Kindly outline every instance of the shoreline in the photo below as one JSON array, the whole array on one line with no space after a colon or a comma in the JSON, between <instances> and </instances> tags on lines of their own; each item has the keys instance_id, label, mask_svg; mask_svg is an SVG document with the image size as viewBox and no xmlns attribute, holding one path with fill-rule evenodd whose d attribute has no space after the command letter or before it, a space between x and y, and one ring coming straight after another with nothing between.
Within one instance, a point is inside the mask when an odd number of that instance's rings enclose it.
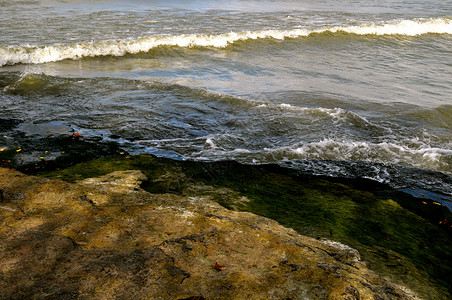
<instances>
[{"instance_id":1,"label":"shoreline","mask_svg":"<svg viewBox=\"0 0 452 300\"><path fill-rule=\"evenodd\" d=\"M124 157L128 155L136 155L145 154L177 160L186 160L175 152L155 149L137 151L119 136L105 133L100 136L83 136L73 128L59 122L46 124L42 126L27 124L15 119L0 119L0 130L8 134L2 136L4 148L0 147L0 167L12 168L28 174L32 174L42 171L68 167L75 164L104 157ZM301 176L314 176L330 178L337 181L343 178L347 181L367 179L389 185L393 188L416 197L439 203L452 211L452 195L449 191L452 187L452 174L439 171L402 166L390 165L374 162L349 160L345 161L306 159L304 160L291 160L276 162L267 162L254 163L249 165L279 165L284 168L293 169ZM23 131L12 131L17 125L22 123ZM201 163L210 161L199 160Z\"/></svg>"}]
</instances>

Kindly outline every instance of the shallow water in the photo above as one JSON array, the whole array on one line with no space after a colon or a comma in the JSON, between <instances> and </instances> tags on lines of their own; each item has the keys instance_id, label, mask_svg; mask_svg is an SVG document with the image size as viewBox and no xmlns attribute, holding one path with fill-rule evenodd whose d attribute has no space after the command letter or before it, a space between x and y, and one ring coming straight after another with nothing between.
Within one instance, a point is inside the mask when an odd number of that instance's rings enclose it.
<instances>
[{"instance_id":1,"label":"shallow water","mask_svg":"<svg viewBox=\"0 0 452 300\"><path fill-rule=\"evenodd\" d=\"M421 189L440 193L446 200L452 198L452 97L450 91L452 84L452 6L446 1L325 1L214 1L19 1L0 1L0 119L18 121L17 125L3 129L0 150L22 146L15 135L44 136L49 132L78 132L84 137L96 137L117 142L129 153L156 153L160 155L200 160L230 159L251 163L277 162L317 174L336 176L363 176L412 190ZM30 161L39 160L40 153L21 153Z\"/></svg>"}]
</instances>

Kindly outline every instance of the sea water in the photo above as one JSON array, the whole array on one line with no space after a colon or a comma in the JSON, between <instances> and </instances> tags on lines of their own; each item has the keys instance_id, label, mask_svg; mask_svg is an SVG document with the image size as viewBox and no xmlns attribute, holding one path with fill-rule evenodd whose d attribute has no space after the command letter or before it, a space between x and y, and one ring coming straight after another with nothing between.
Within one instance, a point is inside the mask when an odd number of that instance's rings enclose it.
<instances>
[{"instance_id":1,"label":"sea water","mask_svg":"<svg viewBox=\"0 0 452 300\"><path fill-rule=\"evenodd\" d=\"M412 193L426 191L450 207L452 193L452 3L448 1L323 0L277 1L266 0L210 1L204 0L128 1L42 0L6 1L0 0L0 119L17 122L2 134L0 149L13 148L15 132L33 133L51 131L78 131L83 137L95 136L116 141L129 153L149 153L195 160L234 160L246 163L278 163L308 173L332 176L365 177L388 183Z\"/></svg>"}]
</instances>

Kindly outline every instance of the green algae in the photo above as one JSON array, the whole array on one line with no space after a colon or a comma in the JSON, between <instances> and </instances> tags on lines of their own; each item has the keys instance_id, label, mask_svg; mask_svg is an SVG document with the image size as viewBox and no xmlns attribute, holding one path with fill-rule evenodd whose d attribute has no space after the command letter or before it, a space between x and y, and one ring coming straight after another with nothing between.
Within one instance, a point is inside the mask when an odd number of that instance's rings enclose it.
<instances>
[{"instance_id":1,"label":"green algae","mask_svg":"<svg viewBox=\"0 0 452 300\"><path fill-rule=\"evenodd\" d=\"M275 220L284 226L292 228L301 234L317 238L327 238L344 243L359 250L364 260L368 262L371 268L429 298L428 286L432 286L442 292L446 299L452 289L450 279L452 275L452 242L450 229L440 228L435 220L451 216L449 212L431 205L419 204L423 201L371 181L349 181L296 175L289 170L272 165L243 165L233 162L221 162L205 163L186 161L177 161L145 155L100 159L79 164L59 171L41 172L40 175L74 182L80 179L104 175L114 171L136 169L140 170L149 178L142 187L152 193L171 193L191 195L208 195L225 207L252 212ZM237 202L238 196L245 196L249 201ZM206 189L192 188L200 185L214 187ZM214 192L226 188L230 193ZM426 214L422 208L431 208Z\"/></svg>"}]
</instances>

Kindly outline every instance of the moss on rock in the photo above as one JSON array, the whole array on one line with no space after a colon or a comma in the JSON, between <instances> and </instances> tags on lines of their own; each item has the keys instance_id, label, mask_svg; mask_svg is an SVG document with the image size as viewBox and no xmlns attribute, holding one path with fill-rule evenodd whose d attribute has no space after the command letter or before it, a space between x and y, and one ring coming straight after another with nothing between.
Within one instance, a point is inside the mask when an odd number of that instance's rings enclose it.
<instances>
[{"instance_id":1,"label":"moss on rock","mask_svg":"<svg viewBox=\"0 0 452 300\"><path fill-rule=\"evenodd\" d=\"M272 165L242 165L235 162L221 162L205 163L186 161L176 161L143 155L111 159L101 159L79 164L63 170L44 173L40 175L74 182L83 178L96 177L118 170L140 170L149 178L141 187L152 193L170 193L193 197L208 196L227 208L252 212L272 219L287 227L292 228L301 234L317 238L326 238L344 243L358 249L370 268L390 278L395 282L406 285L426 298L434 298L442 294L446 300L452 290L450 279L452 275L452 242L450 228L442 228L433 223L438 218L450 218L450 211L437 209L435 218L426 219L417 207L422 207L421 200L393 190L389 187L365 180L345 182L341 180L296 175L292 171Z\"/></svg>"}]
</instances>

